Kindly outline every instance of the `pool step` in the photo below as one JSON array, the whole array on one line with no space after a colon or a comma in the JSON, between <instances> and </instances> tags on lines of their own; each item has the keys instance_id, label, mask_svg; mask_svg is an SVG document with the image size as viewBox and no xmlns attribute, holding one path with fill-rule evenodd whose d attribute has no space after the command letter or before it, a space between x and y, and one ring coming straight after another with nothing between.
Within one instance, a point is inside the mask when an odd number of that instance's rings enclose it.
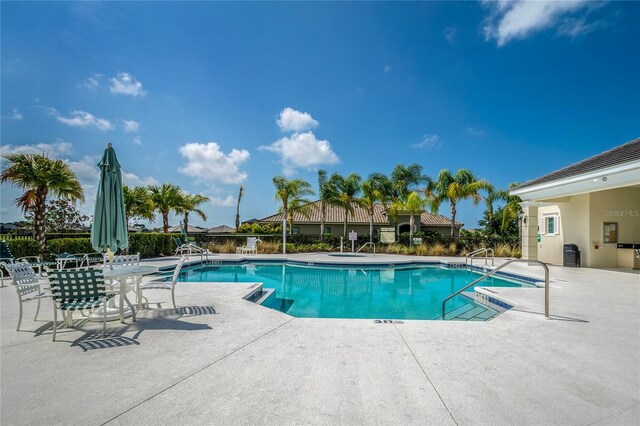
<instances>
[{"instance_id":1,"label":"pool step","mask_svg":"<svg viewBox=\"0 0 640 426\"><path fill-rule=\"evenodd\" d=\"M465 321L485 321L494 317L499 313L497 310L491 308L474 302L470 300L468 303L447 312L445 316L446 320Z\"/></svg>"}]
</instances>

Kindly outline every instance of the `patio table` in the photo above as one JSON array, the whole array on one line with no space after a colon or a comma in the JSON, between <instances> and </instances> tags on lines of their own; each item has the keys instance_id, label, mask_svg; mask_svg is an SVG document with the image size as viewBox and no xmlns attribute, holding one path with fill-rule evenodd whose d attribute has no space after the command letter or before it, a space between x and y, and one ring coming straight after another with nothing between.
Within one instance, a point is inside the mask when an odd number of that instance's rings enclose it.
<instances>
[{"instance_id":1,"label":"patio table","mask_svg":"<svg viewBox=\"0 0 640 426\"><path fill-rule=\"evenodd\" d=\"M133 284L136 289L143 276L157 272L158 268L154 266L124 266L114 267L113 269L107 268L102 269L105 280L112 281L119 280L119 308L112 305L97 309L96 311L89 316L89 320L94 321L103 321L103 313L102 309L107 309L107 321L112 321L118 319L124 323L125 317L132 316L132 320L136 322L135 309L127 297L127 287L126 280L131 279ZM126 302L127 309L123 308Z\"/></svg>"}]
</instances>

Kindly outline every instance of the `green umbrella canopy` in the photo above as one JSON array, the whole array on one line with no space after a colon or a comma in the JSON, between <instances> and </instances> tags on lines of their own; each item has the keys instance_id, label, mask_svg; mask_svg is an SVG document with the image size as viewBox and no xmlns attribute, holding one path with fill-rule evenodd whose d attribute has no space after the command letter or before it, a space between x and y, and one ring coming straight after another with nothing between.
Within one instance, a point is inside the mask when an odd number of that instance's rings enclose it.
<instances>
[{"instance_id":1,"label":"green umbrella canopy","mask_svg":"<svg viewBox=\"0 0 640 426\"><path fill-rule=\"evenodd\" d=\"M94 249L99 252L103 252L110 248L114 252L128 247L128 228L126 218L122 186L121 168L111 144L109 143L99 164L100 172L100 179L97 192L93 223L91 229L91 242Z\"/></svg>"}]
</instances>

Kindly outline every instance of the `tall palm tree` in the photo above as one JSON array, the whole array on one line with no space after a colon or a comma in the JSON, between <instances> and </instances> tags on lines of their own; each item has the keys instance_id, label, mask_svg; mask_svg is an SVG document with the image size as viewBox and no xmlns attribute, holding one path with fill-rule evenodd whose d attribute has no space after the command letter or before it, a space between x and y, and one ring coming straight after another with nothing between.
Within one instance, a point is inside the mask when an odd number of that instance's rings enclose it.
<instances>
[{"instance_id":1,"label":"tall palm tree","mask_svg":"<svg viewBox=\"0 0 640 426\"><path fill-rule=\"evenodd\" d=\"M341 176L339 173L335 173L330 177L330 182L337 190L336 198L334 204L344 209L344 221L343 236L347 236L347 229L348 215L354 213L354 203L356 202L357 196L360 192L360 184L361 178L358 174L354 173L351 174L346 177Z\"/></svg>"},{"instance_id":2,"label":"tall palm tree","mask_svg":"<svg viewBox=\"0 0 640 426\"><path fill-rule=\"evenodd\" d=\"M289 180L281 176L276 176L272 179L275 189L275 201L281 205L281 211L283 215L283 253L286 253L286 244L287 222L290 206L303 204L310 202L303 197L315 194L309 182L299 179L295 179Z\"/></svg>"},{"instance_id":3,"label":"tall palm tree","mask_svg":"<svg viewBox=\"0 0 640 426\"><path fill-rule=\"evenodd\" d=\"M399 213L409 214L410 219L409 244L412 245L415 228L415 224L414 215L420 215L428 202L420 196L417 191L412 191L407 196L406 200L399 200L394 203L391 208L395 217Z\"/></svg>"},{"instance_id":4,"label":"tall palm tree","mask_svg":"<svg viewBox=\"0 0 640 426\"><path fill-rule=\"evenodd\" d=\"M235 221L235 225L236 231L240 226L240 206L242 198L244 194L244 187L242 184L239 189L238 197L237 200L237 204Z\"/></svg>"},{"instance_id":5,"label":"tall palm tree","mask_svg":"<svg viewBox=\"0 0 640 426\"><path fill-rule=\"evenodd\" d=\"M378 186L376 181L370 178L362 183L361 187L362 191L362 196L357 199L358 204L367 211L369 218L369 242L373 243L373 220L376 206L384 200L386 199L382 189Z\"/></svg>"},{"instance_id":6,"label":"tall palm tree","mask_svg":"<svg viewBox=\"0 0 640 426\"><path fill-rule=\"evenodd\" d=\"M414 163L407 166L402 165L404 164L398 164L392 172L390 178L392 185L392 189L393 201L406 200L410 193L423 183L430 180L427 176L422 174L422 167L418 164Z\"/></svg>"},{"instance_id":7,"label":"tall palm tree","mask_svg":"<svg viewBox=\"0 0 640 426\"><path fill-rule=\"evenodd\" d=\"M288 210L288 215L287 219L289 227L288 231L290 235L293 234L293 230L295 219L295 214L298 213L307 218L310 218L310 211L316 206L305 199L294 199L289 203ZM282 212L282 208L278 211Z\"/></svg>"},{"instance_id":8,"label":"tall palm tree","mask_svg":"<svg viewBox=\"0 0 640 426\"><path fill-rule=\"evenodd\" d=\"M136 186L131 188L125 185L123 187L123 195L125 207L125 212L127 223L128 225L130 219L135 217L145 219L151 221L155 219L154 209L154 205L148 188L143 186Z\"/></svg>"},{"instance_id":9,"label":"tall palm tree","mask_svg":"<svg viewBox=\"0 0 640 426\"><path fill-rule=\"evenodd\" d=\"M325 231L326 215L326 211L327 207L336 203L337 195L337 189L332 181L328 180L326 170L318 170L318 184L319 190L320 212L321 216L320 221L320 238L323 239Z\"/></svg>"},{"instance_id":10,"label":"tall palm tree","mask_svg":"<svg viewBox=\"0 0 640 426\"><path fill-rule=\"evenodd\" d=\"M207 216L203 210L199 206L205 203L210 201L210 198L206 196L198 194L190 194L182 193L180 202L176 212L183 214L184 218L183 222L185 231L188 233L189 215L192 212L196 213L201 219L205 221L207 220Z\"/></svg>"},{"instance_id":11,"label":"tall palm tree","mask_svg":"<svg viewBox=\"0 0 640 426\"><path fill-rule=\"evenodd\" d=\"M23 194L15 200L15 205L25 213L31 213L34 217L34 236L40 245L40 251L43 256L46 248L46 233L45 220L47 196L50 195L74 202L79 201L84 201L84 191L76 175L69 165L60 160L53 160L43 155L33 154L11 154L3 156L7 164L0 174L0 183L8 182L15 186L26 190Z\"/></svg>"},{"instance_id":12,"label":"tall palm tree","mask_svg":"<svg viewBox=\"0 0 640 426\"><path fill-rule=\"evenodd\" d=\"M431 209L434 213L437 213L442 202L448 202L450 205L451 217L451 236L456 237L456 227L455 222L457 210L456 209L457 203L466 199L471 199L476 206L483 198L480 192L482 190L489 191L493 189L492 185L485 180L477 180L470 170L462 169L453 174L447 169L440 170L437 182L433 185Z\"/></svg>"},{"instance_id":13,"label":"tall palm tree","mask_svg":"<svg viewBox=\"0 0 640 426\"><path fill-rule=\"evenodd\" d=\"M168 219L170 212L181 213L182 194L180 189L177 185L165 183L160 186L154 185L149 186L149 190L151 194L151 198L154 204L154 210L158 211L162 216L163 224L163 232L168 234L169 226Z\"/></svg>"}]
</instances>

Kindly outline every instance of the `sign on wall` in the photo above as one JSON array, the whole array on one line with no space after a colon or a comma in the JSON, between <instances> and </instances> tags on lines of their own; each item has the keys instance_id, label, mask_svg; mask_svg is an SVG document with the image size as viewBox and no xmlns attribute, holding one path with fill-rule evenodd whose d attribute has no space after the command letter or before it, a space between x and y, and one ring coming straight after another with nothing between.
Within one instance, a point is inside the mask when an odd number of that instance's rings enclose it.
<instances>
[{"instance_id":1,"label":"sign on wall","mask_svg":"<svg viewBox=\"0 0 640 426\"><path fill-rule=\"evenodd\" d=\"M380 229L380 242L383 244L391 244L395 243L396 239L395 240L396 235L395 228L391 227L383 227L381 228Z\"/></svg>"}]
</instances>

